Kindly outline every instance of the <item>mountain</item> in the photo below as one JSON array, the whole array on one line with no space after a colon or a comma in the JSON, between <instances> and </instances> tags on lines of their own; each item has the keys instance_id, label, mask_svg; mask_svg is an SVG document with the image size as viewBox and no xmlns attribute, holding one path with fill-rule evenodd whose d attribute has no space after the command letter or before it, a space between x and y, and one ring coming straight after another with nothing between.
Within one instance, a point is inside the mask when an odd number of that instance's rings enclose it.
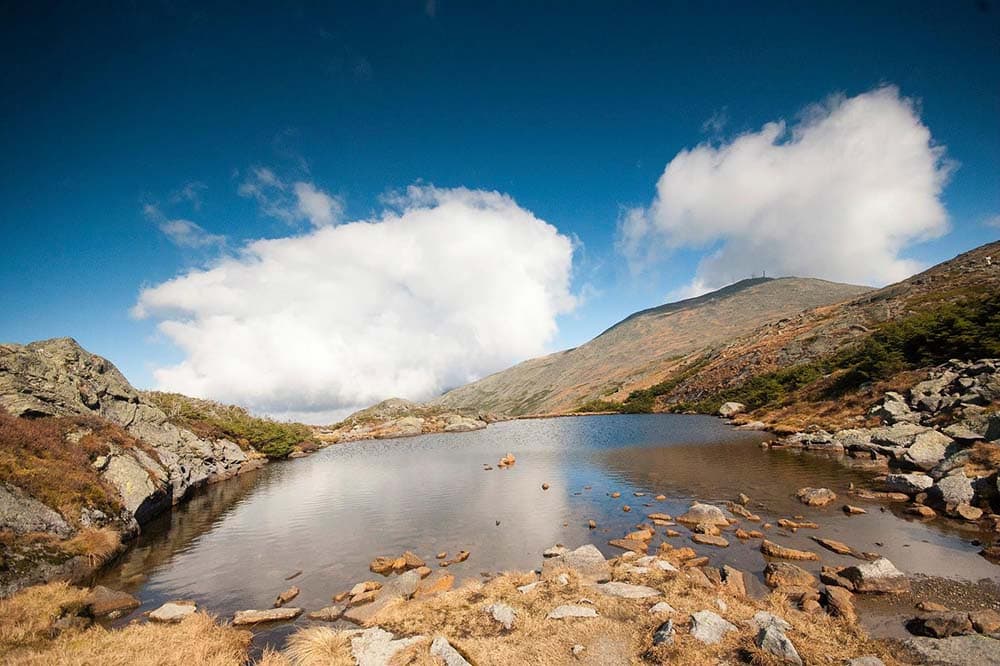
<instances>
[{"instance_id":1,"label":"mountain","mask_svg":"<svg viewBox=\"0 0 1000 666\"><path fill-rule=\"evenodd\" d=\"M680 367L683 359L694 353L707 353L753 331L764 324L792 317L806 310L838 303L869 292L870 288L805 278L758 278L745 280L701 296L637 312L622 320L582 346L528 361L470 384L451 390L431 404L456 410L493 412L516 415L568 412L591 406L601 409L600 400L619 404L633 391L655 385Z\"/></svg>"},{"instance_id":2,"label":"mountain","mask_svg":"<svg viewBox=\"0 0 1000 666\"><path fill-rule=\"evenodd\" d=\"M1000 241L978 247L904 280L835 305L806 310L780 320L771 321L706 354L693 353L681 360L653 401L653 410L686 409L711 412L724 399L746 403L751 409L767 408L770 423L788 421L798 409L811 424L826 415L830 427L845 427L836 419L857 413L857 406L883 389L900 391L909 387L905 372L943 363L951 358L972 359L1000 356ZM889 383L885 386L856 391L879 382Z\"/></svg>"}]
</instances>

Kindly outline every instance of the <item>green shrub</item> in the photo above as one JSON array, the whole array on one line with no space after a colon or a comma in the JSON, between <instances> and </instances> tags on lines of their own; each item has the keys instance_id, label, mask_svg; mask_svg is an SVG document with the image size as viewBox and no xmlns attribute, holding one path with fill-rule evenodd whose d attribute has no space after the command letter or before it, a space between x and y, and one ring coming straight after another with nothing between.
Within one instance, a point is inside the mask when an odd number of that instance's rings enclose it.
<instances>
[{"instance_id":1,"label":"green shrub","mask_svg":"<svg viewBox=\"0 0 1000 666\"><path fill-rule=\"evenodd\" d=\"M271 458L285 457L298 445L310 446L315 442L311 428L303 424L281 422L254 416L242 408L191 398L179 394L148 392L144 396L164 411L172 422L181 427L189 429L200 437L211 439L230 439L244 448L249 447Z\"/></svg>"}]
</instances>

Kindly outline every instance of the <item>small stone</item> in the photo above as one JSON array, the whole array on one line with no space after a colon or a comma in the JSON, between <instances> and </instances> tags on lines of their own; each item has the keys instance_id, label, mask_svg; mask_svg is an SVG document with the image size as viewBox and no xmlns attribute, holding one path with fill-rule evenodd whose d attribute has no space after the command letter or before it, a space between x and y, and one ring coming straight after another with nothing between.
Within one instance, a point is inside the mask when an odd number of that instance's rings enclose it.
<instances>
[{"instance_id":1,"label":"small stone","mask_svg":"<svg viewBox=\"0 0 1000 666\"><path fill-rule=\"evenodd\" d=\"M661 601L652 606L649 610L650 614L655 614L668 613L672 614L677 612L670 604L664 601Z\"/></svg>"},{"instance_id":2,"label":"small stone","mask_svg":"<svg viewBox=\"0 0 1000 666\"><path fill-rule=\"evenodd\" d=\"M469 662L451 645L447 639L442 636L436 636L432 642L429 653L443 662L445 666L470 666Z\"/></svg>"},{"instance_id":3,"label":"small stone","mask_svg":"<svg viewBox=\"0 0 1000 666\"><path fill-rule=\"evenodd\" d=\"M785 634L778 626L771 624L761 629L755 639L755 644L763 651L770 654L783 663L799 666L803 663L795 647Z\"/></svg>"},{"instance_id":4,"label":"small stone","mask_svg":"<svg viewBox=\"0 0 1000 666\"><path fill-rule=\"evenodd\" d=\"M364 581L353 586L349 593L350 596L355 596L370 592L376 591L382 589L382 584L376 581Z\"/></svg>"},{"instance_id":5,"label":"small stone","mask_svg":"<svg viewBox=\"0 0 1000 666\"><path fill-rule=\"evenodd\" d=\"M806 487L798 490L796 494L797 498L804 504L811 506L823 506L837 499L836 493L826 488L816 488Z\"/></svg>"},{"instance_id":6,"label":"small stone","mask_svg":"<svg viewBox=\"0 0 1000 666\"><path fill-rule=\"evenodd\" d=\"M543 483L541 487L542 487L542 490L548 490L550 486L549 485L548 483Z\"/></svg>"},{"instance_id":7,"label":"small stone","mask_svg":"<svg viewBox=\"0 0 1000 666\"><path fill-rule=\"evenodd\" d=\"M653 634L652 640L653 646L665 645L663 644L669 645L673 644L675 632L672 619L668 619L668 620L659 625Z\"/></svg>"},{"instance_id":8,"label":"small stone","mask_svg":"<svg viewBox=\"0 0 1000 666\"><path fill-rule=\"evenodd\" d=\"M624 505L622 508L623 511L626 512L626 513L631 511L631 507L628 505Z\"/></svg>"},{"instance_id":9,"label":"small stone","mask_svg":"<svg viewBox=\"0 0 1000 666\"><path fill-rule=\"evenodd\" d=\"M485 607L484 611L488 613L492 619L502 626L505 630L509 631L514 627L516 620L516 612L510 605L498 602Z\"/></svg>"},{"instance_id":10,"label":"small stone","mask_svg":"<svg viewBox=\"0 0 1000 666\"><path fill-rule=\"evenodd\" d=\"M196 605L192 602L167 602L149 614L149 619L154 622L171 623L177 623L196 612Z\"/></svg>"},{"instance_id":11,"label":"small stone","mask_svg":"<svg viewBox=\"0 0 1000 666\"><path fill-rule=\"evenodd\" d=\"M695 534L690 537L693 542L705 545L710 545L718 547L725 548L729 546L729 543L724 537L705 534Z\"/></svg>"},{"instance_id":12,"label":"small stone","mask_svg":"<svg viewBox=\"0 0 1000 666\"><path fill-rule=\"evenodd\" d=\"M610 496L611 498L616 499L621 497L621 493L617 491L613 492L612 492Z\"/></svg>"},{"instance_id":13,"label":"small stone","mask_svg":"<svg viewBox=\"0 0 1000 666\"><path fill-rule=\"evenodd\" d=\"M141 602L137 598L124 592L113 590L104 586L98 585L93 588L83 600L84 606L89 609L89 613L95 617L109 617L114 618L119 617L139 606Z\"/></svg>"},{"instance_id":14,"label":"small stone","mask_svg":"<svg viewBox=\"0 0 1000 666\"><path fill-rule=\"evenodd\" d=\"M886 558L881 558L872 562L853 566L842 570L840 575L851 581L856 592L895 593L908 591L910 586L907 577L901 572Z\"/></svg>"},{"instance_id":15,"label":"small stone","mask_svg":"<svg viewBox=\"0 0 1000 666\"><path fill-rule=\"evenodd\" d=\"M592 608L584 606L572 605L561 605L548 612L547 619L587 618L592 618L598 616L597 612Z\"/></svg>"},{"instance_id":16,"label":"small stone","mask_svg":"<svg viewBox=\"0 0 1000 666\"><path fill-rule=\"evenodd\" d=\"M661 494L660 494L653 498L657 501L664 501L667 499L665 495Z\"/></svg>"},{"instance_id":17,"label":"small stone","mask_svg":"<svg viewBox=\"0 0 1000 666\"><path fill-rule=\"evenodd\" d=\"M534 591L537 587L541 585L541 581L537 581L532 583L517 587L517 590L521 593L525 594Z\"/></svg>"},{"instance_id":18,"label":"small stone","mask_svg":"<svg viewBox=\"0 0 1000 666\"><path fill-rule=\"evenodd\" d=\"M585 652L585 647L581 644L574 644L571 649L571 653L574 657L579 658Z\"/></svg>"},{"instance_id":19,"label":"small stone","mask_svg":"<svg viewBox=\"0 0 1000 666\"><path fill-rule=\"evenodd\" d=\"M546 549L542 554L544 558L558 557L566 554L568 551L565 547L559 546L553 546L553 547Z\"/></svg>"},{"instance_id":20,"label":"small stone","mask_svg":"<svg viewBox=\"0 0 1000 666\"><path fill-rule=\"evenodd\" d=\"M739 630L735 626L717 614L711 611L705 610L691 614L691 628L690 633L692 637L706 644L715 644L720 642L726 633Z\"/></svg>"},{"instance_id":21,"label":"small stone","mask_svg":"<svg viewBox=\"0 0 1000 666\"><path fill-rule=\"evenodd\" d=\"M924 600L917 603L917 608L922 611L929 612L944 612L950 610L948 607L942 604L931 601Z\"/></svg>"},{"instance_id":22,"label":"small stone","mask_svg":"<svg viewBox=\"0 0 1000 666\"><path fill-rule=\"evenodd\" d=\"M844 513L851 515L859 515L867 513L865 509L856 506L850 505L844 505L843 508Z\"/></svg>"},{"instance_id":23,"label":"small stone","mask_svg":"<svg viewBox=\"0 0 1000 666\"><path fill-rule=\"evenodd\" d=\"M814 587L817 582L815 576L802 568L792 564L784 562L771 562L764 568L764 578L766 583L769 587L776 588L782 586L799 586Z\"/></svg>"},{"instance_id":24,"label":"small stone","mask_svg":"<svg viewBox=\"0 0 1000 666\"><path fill-rule=\"evenodd\" d=\"M969 522L975 522L982 518L984 512L978 508L965 503L957 505L955 512L958 516Z\"/></svg>"},{"instance_id":25,"label":"small stone","mask_svg":"<svg viewBox=\"0 0 1000 666\"><path fill-rule=\"evenodd\" d=\"M435 556L438 560L443 559L447 558L447 552L440 552Z\"/></svg>"},{"instance_id":26,"label":"small stone","mask_svg":"<svg viewBox=\"0 0 1000 666\"><path fill-rule=\"evenodd\" d=\"M922 518L934 518L938 514L931 508L924 505L914 505L905 508L905 513L918 516Z\"/></svg>"},{"instance_id":27,"label":"small stone","mask_svg":"<svg viewBox=\"0 0 1000 666\"><path fill-rule=\"evenodd\" d=\"M320 621L332 622L340 619L344 612L344 607L340 605L333 605L319 610L308 613L307 618Z\"/></svg>"}]
</instances>

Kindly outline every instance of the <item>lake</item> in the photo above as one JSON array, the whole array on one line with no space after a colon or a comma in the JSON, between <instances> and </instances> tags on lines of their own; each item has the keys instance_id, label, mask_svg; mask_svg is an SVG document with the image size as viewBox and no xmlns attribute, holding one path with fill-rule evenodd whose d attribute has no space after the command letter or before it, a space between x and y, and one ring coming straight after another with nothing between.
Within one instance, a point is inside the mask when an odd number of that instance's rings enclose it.
<instances>
[{"instance_id":1,"label":"lake","mask_svg":"<svg viewBox=\"0 0 1000 666\"><path fill-rule=\"evenodd\" d=\"M171 599L191 599L224 618L241 609L270 608L277 594L294 583L303 591L292 604L312 611L331 604L331 597L362 580L378 578L367 569L373 557L413 551L434 567L437 552L471 551L469 559L448 569L459 581L507 570L539 568L543 550L559 542L572 547L594 542L608 557L622 553L606 543L630 531L650 512L683 513L693 499L715 502L735 499L741 491L751 497L750 509L772 523L783 517L803 516L820 524L820 529L788 534L774 527L767 536L783 545L818 551L824 564L853 564L856 560L824 551L808 538L813 534L843 541L859 550L880 552L909 574L1000 582L1000 569L979 556L969 533L944 520L926 524L847 494L851 483L864 484L876 471L846 466L834 459L796 451L762 449L767 433L741 431L714 417L666 415L595 416L507 421L479 431L335 445L305 458L277 463L212 486L145 527L136 545L95 581L136 594L143 602L138 614ZM718 565L729 563L759 578L765 562L756 539L743 543L729 535L730 547L694 546ZM795 491L806 485L832 488L840 499L825 508L808 508L795 500ZM892 610L881 609L865 621L880 634L899 632ZM278 644L295 626L288 624L258 628L255 642ZM846 502L868 509L865 515L847 517L839 508ZM499 470L495 463L507 452L515 454L516 465ZM673 544L693 546L684 527L675 528L685 536L670 539ZM592 531L586 524L592 518L599 526ZM291 583L285 577L302 570Z\"/></svg>"}]
</instances>

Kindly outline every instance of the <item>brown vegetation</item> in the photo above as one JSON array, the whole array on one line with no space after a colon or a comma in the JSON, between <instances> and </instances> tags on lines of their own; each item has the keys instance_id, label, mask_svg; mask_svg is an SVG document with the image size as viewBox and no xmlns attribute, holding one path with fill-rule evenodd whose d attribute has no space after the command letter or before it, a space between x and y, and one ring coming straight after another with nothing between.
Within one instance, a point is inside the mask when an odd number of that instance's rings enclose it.
<instances>
[{"instance_id":1,"label":"brown vegetation","mask_svg":"<svg viewBox=\"0 0 1000 666\"><path fill-rule=\"evenodd\" d=\"M140 443L118 427L94 417L48 417L36 419L15 418L0 408L0 479L20 488L36 499L60 512L71 523L78 522L81 508L88 506L97 508L109 515L115 515L122 509L118 494L112 486L100 478L92 463L98 456L108 454L111 443L123 448L141 447ZM80 437L67 437L75 432Z\"/></svg>"}]
</instances>

